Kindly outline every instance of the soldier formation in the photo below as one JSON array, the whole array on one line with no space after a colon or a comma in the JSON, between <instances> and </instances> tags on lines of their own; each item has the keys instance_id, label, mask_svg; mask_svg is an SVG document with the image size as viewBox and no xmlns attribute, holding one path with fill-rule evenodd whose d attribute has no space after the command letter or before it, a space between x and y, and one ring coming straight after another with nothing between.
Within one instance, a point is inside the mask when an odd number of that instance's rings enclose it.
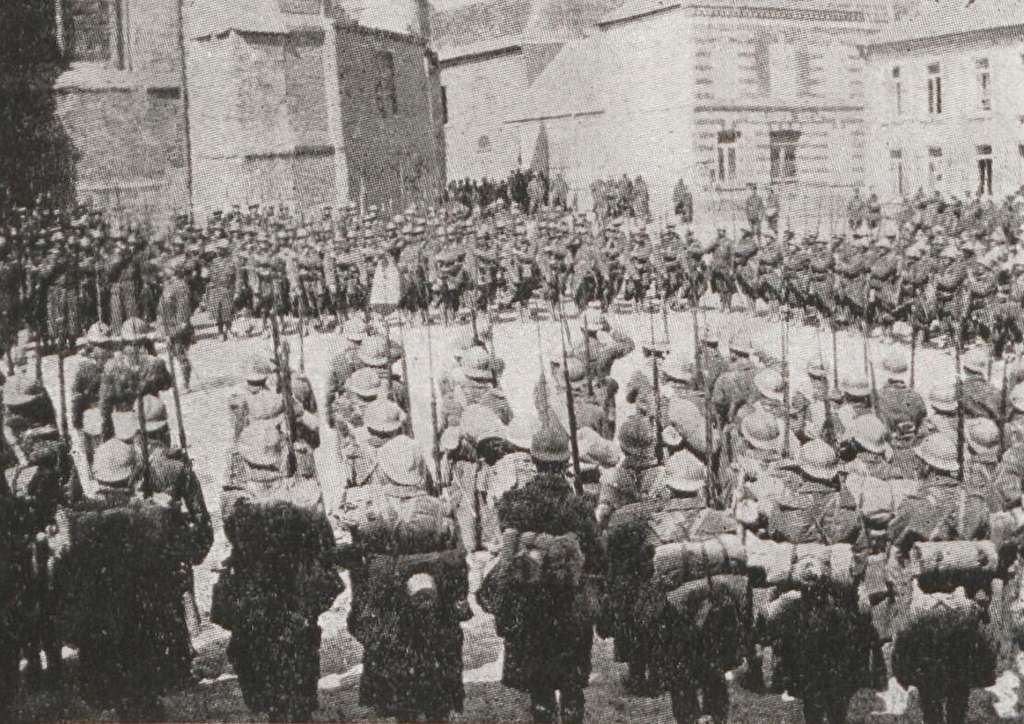
<instances>
[{"instance_id":1,"label":"soldier formation","mask_svg":"<svg viewBox=\"0 0 1024 724\"><path fill-rule=\"evenodd\" d=\"M1024 637L1024 608L1017 549L1024 527L1024 384L1014 349L1024 341L1020 195L1001 206L915 195L894 220L882 217L877 199L850 200L848 224L825 233L790 231L777 197L753 188L741 208L748 228L697 239L692 195L682 183L672 193L678 219L652 229L642 180L628 184L630 203L587 216L492 203L481 214L415 205L396 215L351 204L310 214L259 205L216 213L201 227L183 215L168 234L92 210L14 209L0 230L0 344L11 374L4 385L1 500L4 617L0 711L12 707L24 658L29 687L59 681L64 643L79 650L79 690L87 703L128 720L161 719L160 696L188 684L197 612L190 575L213 545L213 525L191 460L179 400L190 389L194 312L202 307L221 338L265 334L267 353L253 357L228 401L232 445L219 503L230 555L219 564L210 619L231 633L227 653L250 711L276 721L309 721L318 705L320 617L350 583L349 630L364 648L359 700L382 716L439 721L463 710L463 624L481 609L491 614L505 648L502 683L529 695L533 721L584 722L594 634L612 639L629 696L668 696L677 722L728 721L730 671L747 687L800 698L806 722L844 722L854 693L874 687L897 714L914 685L926 722L964 722L970 690L990 686ZM559 349L537 382L531 410L514 409L501 385L507 368L493 344L501 324L535 324L540 348L543 319L557 324ZM400 329L406 323L425 326L431 398L429 444L413 439L409 364ZM782 328L782 354L768 354L744 328L720 340L700 318L710 291L722 307ZM796 382L787 348L790 325L811 324L833 341L831 361L820 351ZM342 342L330 362L322 408L306 374L303 339L316 332ZM948 347L960 374L930 385L927 400L915 390L918 345ZM639 342L642 365L623 385L612 374L639 344L608 313L646 315L651 335ZM864 369L839 375L836 330L864 337ZM436 324L463 325L435 371L432 334ZM55 353L60 380L56 405L41 382L41 359ZM670 337L669 310L692 315L693 344ZM883 358L872 361L866 349L877 335L891 342ZM329 469L319 471L313 453L325 441L331 448ZM162 393L174 396L177 448ZM324 484L344 489L340 502L325 504ZM64 365L74 355L74 375L65 385ZM297 356L285 337L298 330Z\"/></svg>"}]
</instances>

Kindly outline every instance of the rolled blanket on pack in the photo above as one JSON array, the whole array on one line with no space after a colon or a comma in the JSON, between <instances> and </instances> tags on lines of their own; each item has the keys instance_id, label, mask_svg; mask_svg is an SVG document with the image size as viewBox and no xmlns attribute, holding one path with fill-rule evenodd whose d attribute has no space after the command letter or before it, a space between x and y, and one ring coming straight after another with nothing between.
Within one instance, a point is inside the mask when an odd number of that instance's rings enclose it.
<instances>
[{"instance_id":1,"label":"rolled blanket on pack","mask_svg":"<svg viewBox=\"0 0 1024 724\"><path fill-rule=\"evenodd\" d=\"M867 526L871 528L885 527L895 516L896 512L907 496L917 489L919 481L908 479L896 479L883 481L858 475L849 475L846 480L847 487L857 502L857 506Z\"/></svg>"},{"instance_id":2,"label":"rolled blanket on pack","mask_svg":"<svg viewBox=\"0 0 1024 724\"><path fill-rule=\"evenodd\" d=\"M1015 559L1024 535L1024 531L1010 512L997 512L990 515L989 519L990 539L998 550L1004 561L1011 562Z\"/></svg>"},{"instance_id":3,"label":"rolled blanket on pack","mask_svg":"<svg viewBox=\"0 0 1024 724\"><path fill-rule=\"evenodd\" d=\"M655 548L654 559L654 582L664 590L673 590L688 582L713 576L744 574L747 568L747 553L740 538L735 535L720 535L704 541L663 544Z\"/></svg>"},{"instance_id":4,"label":"rolled blanket on pack","mask_svg":"<svg viewBox=\"0 0 1024 724\"><path fill-rule=\"evenodd\" d=\"M998 551L993 541L980 541L921 542L914 544L910 556L913 574L918 580L923 590L953 586L978 584L995 576L998 570L999 558Z\"/></svg>"},{"instance_id":5,"label":"rolled blanket on pack","mask_svg":"<svg viewBox=\"0 0 1024 724\"><path fill-rule=\"evenodd\" d=\"M415 554L403 554L395 556L372 554L366 556L366 577L369 587L384 597L390 597L391 593L404 590L414 604L436 602L454 604L468 596L468 568L463 551L459 548L450 550Z\"/></svg>"},{"instance_id":6,"label":"rolled blanket on pack","mask_svg":"<svg viewBox=\"0 0 1024 724\"><path fill-rule=\"evenodd\" d=\"M842 589L855 588L860 578L857 562L850 544L794 544L750 539L748 543L748 566L751 570L755 585L773 586L783 588L797 588L827 579L832 585Z\"/></svg>"},{"instance_id":7,"label":"rolled blanket on pack","mask_svg":"<svg viewBox=\"0 0 1024 724\"><path fill-rule=\"evenodd\" d=\"M448 507L438 499L423 496L411 499L402 505L397 518L378 518L362 523L353 534L353 542L362 550L369 553L404 554L443 551L453 548L456 544L456 525Z\"/></svg>"},{"instance_id":8,"label":"rolled blanket on pack","mask_svg":"<svg viewBox=\"0 0 1024 724\"><path fill-rule=\"evenodd\" d=\"M721 574L687 582L668 592L666 596L669 604L678 611L685 612L711 595L713 591L724 590L734 601L743 603L743 608L750 612L749 595L750 588L749 581L746 575L736 574Z\"/></svg>"}]
</instances>

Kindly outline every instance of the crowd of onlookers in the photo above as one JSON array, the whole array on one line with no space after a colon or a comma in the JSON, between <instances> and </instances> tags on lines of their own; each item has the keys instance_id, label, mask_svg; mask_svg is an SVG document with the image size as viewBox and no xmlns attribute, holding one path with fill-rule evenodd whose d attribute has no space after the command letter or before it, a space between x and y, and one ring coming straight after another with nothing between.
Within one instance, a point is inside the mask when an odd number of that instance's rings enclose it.
<instances>
[{"instance_id":1,"label":"crowd of onlookers","mask_svg":"<svg viewBox=\"0 0 1024 724\"><path fill-rule=\"evenodd\" d=\"M523 213L532 214L543 208L570 210L580 210L577 196L569 187L561 172L556 172L552 178L547 172L516 168L504 180L491 178L451 180L446 190L446 202L461 204L470 210L484 213L499 206L516 208ZM650 214L650 197L646 183L640 174L631 180L626 173L618 178L595 179L589 186L593 203L592 210L599 218L622 217L648 218Z\"/></svg>"}]
</instances>

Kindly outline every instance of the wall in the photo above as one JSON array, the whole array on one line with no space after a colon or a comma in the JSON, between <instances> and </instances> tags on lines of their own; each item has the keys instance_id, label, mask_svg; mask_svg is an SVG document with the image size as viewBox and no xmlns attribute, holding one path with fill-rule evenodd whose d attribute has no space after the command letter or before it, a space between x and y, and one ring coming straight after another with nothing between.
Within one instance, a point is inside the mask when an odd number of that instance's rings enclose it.
<instances>
[{"instance_id":1,"label":"wall","mask_svg":"<svg viewBox=\"0 0 1024 724\"><path fill-rule=\"evenodd\" d=\"M958 37L952 42L935 41L902 48L871 48L867 80L869 97L870 169L869 183L889 200L898 197L898 164L902 162L905 194L912 195L919 188L962 196L978 191L977 145L991 145L993 153L993 196L998 197L1016 190L1024 179L1024 156L1019 145L1024 143L1024 96L1019 92L1024 82L1024 63L1021 59L1023 35L980 33L971 38ZM939 62L942 80L943 114L928 114L928 65ZM981 107L975 62L981 58L988 58L991 83L991 111ZM899 66L902 112L897 115L893 68ZM942 150L941 160L929 155L930 147ZM899 152L901 159L893 159L893 152Z\"/></svg>"},{"instance_id":2,"label":"wall","mask_svg":"<svg viewBox=\"0 0 1024 724\"><path fill-rule=\"evenodd\" d=\"M355 200L359 198L361 188L365 188L367 203L382 204L393 198L393 205L407 204L422 197L432 201L445 181L444 154L431 122L437 107L436 90L431 86L425 47L388 34L350 27L339 27L337 55L345 157L348 173L348 187L343 195ZM384 74L383 53L392 54L399 112L393 114L388 97L384 99L383 113L378 102L378 85Z\"/></svg>"},{"instance_id":3,"label":"wall","mask_svg":"<svg viewBox=\"0 0 1024 724\"><path fill-rule=\"evenodd\" d=\"M675 180L690 171L694 163L689 132L692 98L691 69L693 48L687 18L682 12L674 11L608 27L604 32L605 50L600 72L606 80L604 95L607 111L603 118L605 143L608 147L607 172L601 176L642 175L649 189L652 212L660 216L669 205Z\"/></svg>"},{"instance_id":4,"label":"wall","mask_svg":"<svg viewBox=\"0 0 1024 724\"><path fill-rule=\"evenodd\" d=\"M184 142L180 99L175 90L132 88L97 90L64 88L57 93L57 113L74 145L76 156L76 187L79 200L90 195L97 204L122 208L130 214L163 222L176 210L187 206L184 164Z\"/></svg>"},{"instance_id":5,"label":"wall","mask_svg":"<svg viewBox=\"0 0 1024 724\"><path fill-rule=\"evenodd\" d=\"M287 88L288 66L286 59L289 43L287 35L243 35L231 32L221 36L193 41L189 51L190 112L193 143L194 195L196 208L204 213L236 203L294 201L295 193L291 156L297 143L289 113Z\"/></svg>"},{"instance_id":6,"label":"wall","mask_svg":"<svg viewBox=\"0 0 1024 724\"><path fill-rule=\"evenodd\" d=\"M529 164L532 147L524 146L517 132L505 126L505 120L514 114L517 102L524 96L528 88L525 60L520 49L513 52L442 63L440 80L446 91L449 122L444 127L448 161L448 177L452 179L473 178L505 178L521 158L524 165Z\"/></svg>"}]
</instances>

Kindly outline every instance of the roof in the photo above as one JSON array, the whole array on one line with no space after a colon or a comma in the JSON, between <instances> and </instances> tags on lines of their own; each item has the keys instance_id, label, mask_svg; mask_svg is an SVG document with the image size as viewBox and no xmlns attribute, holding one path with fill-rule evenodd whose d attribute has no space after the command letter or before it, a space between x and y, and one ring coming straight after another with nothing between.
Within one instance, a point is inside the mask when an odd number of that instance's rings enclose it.
<instances>
[{"instance_id":1,"label":"roof","mask_svg":"<svg viewBox=\"0 0 1024 724\"><path fill-rule=\"evenodd\" d=\"M190 6L187 13L188 36L192 39L206 38L223 34L231 31L246 33L287 34L289 28L276 0L196 0Z\"/></svg>"},{"instance_id":2,"label":"roof","mask_svg":"<svg viewBox=\"0 0 1024 724\"><path fill-rule=\"evenodd\" d=\"M521 101L512 112L512 116L505 119L505 123L603 112L605 108L604 95L601 86L603 74L595 71L603 61L604 38L597 36L567 43L531 85Z\"/></svg>"},{"instance_id":3,"label":"roof","mask_svg":"<svg viewBox=\"0 0 1024 724\"><path fill-rule=\"evenodd\" d=\"M873 37L868 46L873 46L936 38L980 31L1024 26L1024 3L1005 0L977 0L967 7L964 0L939 0L918 5L917 10L904 19L883 28L879 34Z\"/></svg>"},{"instance_id":4,"label":"roof","mask_svg":"<svg viewBox=\"0 0 1024 724\"><path fill-rule=\"evenodd\" d=\"M529 43L563 42L596 33L596 26L600 19L612 9L622 4L623 0L478 0L470 2L459 0L436 0L431 19L433 45L443 59L496 51Z\"/></svg>"},{"instance_id":5,"label":"roof","mask_svg":"<svg viewBox=\"0 0 1024 724\"><path fill-rule=\"evenodd\" d=\"M608 13L600 19L600 24L609 24L623 21L677 8L681 5L680 0L628 0L624 4Z\"/></svg>"},{"instance_id":6,"label":"roof","mask_svg":"<svg viewBox=\"0 0 1024 724\"><path fill-rule=\"evenodd\" d=\"M58 93L81 91L125 91L141 89L166 88L176 88L180 86L180 75L176 72L139 73L134 71L118 70L97 62L74 62L63 72L58 77L53 86Z\"/></svg>"},{"instance_id":7,"label":"roof","mask_svg":"<svg viewBox=\"0 0 1024 724\"><path fill-rule=\"evenodd\" d=\"M608 13L599 21L602 26L624 22L679 8L690 9L706 7L715 8L733 8L738 11L747 11L765 9L800 11L862 12L868 22L888 22L888 0L628 0L624 4ZM893 0L898 3L906 0Z\"/></svg>"}]
</instances>

